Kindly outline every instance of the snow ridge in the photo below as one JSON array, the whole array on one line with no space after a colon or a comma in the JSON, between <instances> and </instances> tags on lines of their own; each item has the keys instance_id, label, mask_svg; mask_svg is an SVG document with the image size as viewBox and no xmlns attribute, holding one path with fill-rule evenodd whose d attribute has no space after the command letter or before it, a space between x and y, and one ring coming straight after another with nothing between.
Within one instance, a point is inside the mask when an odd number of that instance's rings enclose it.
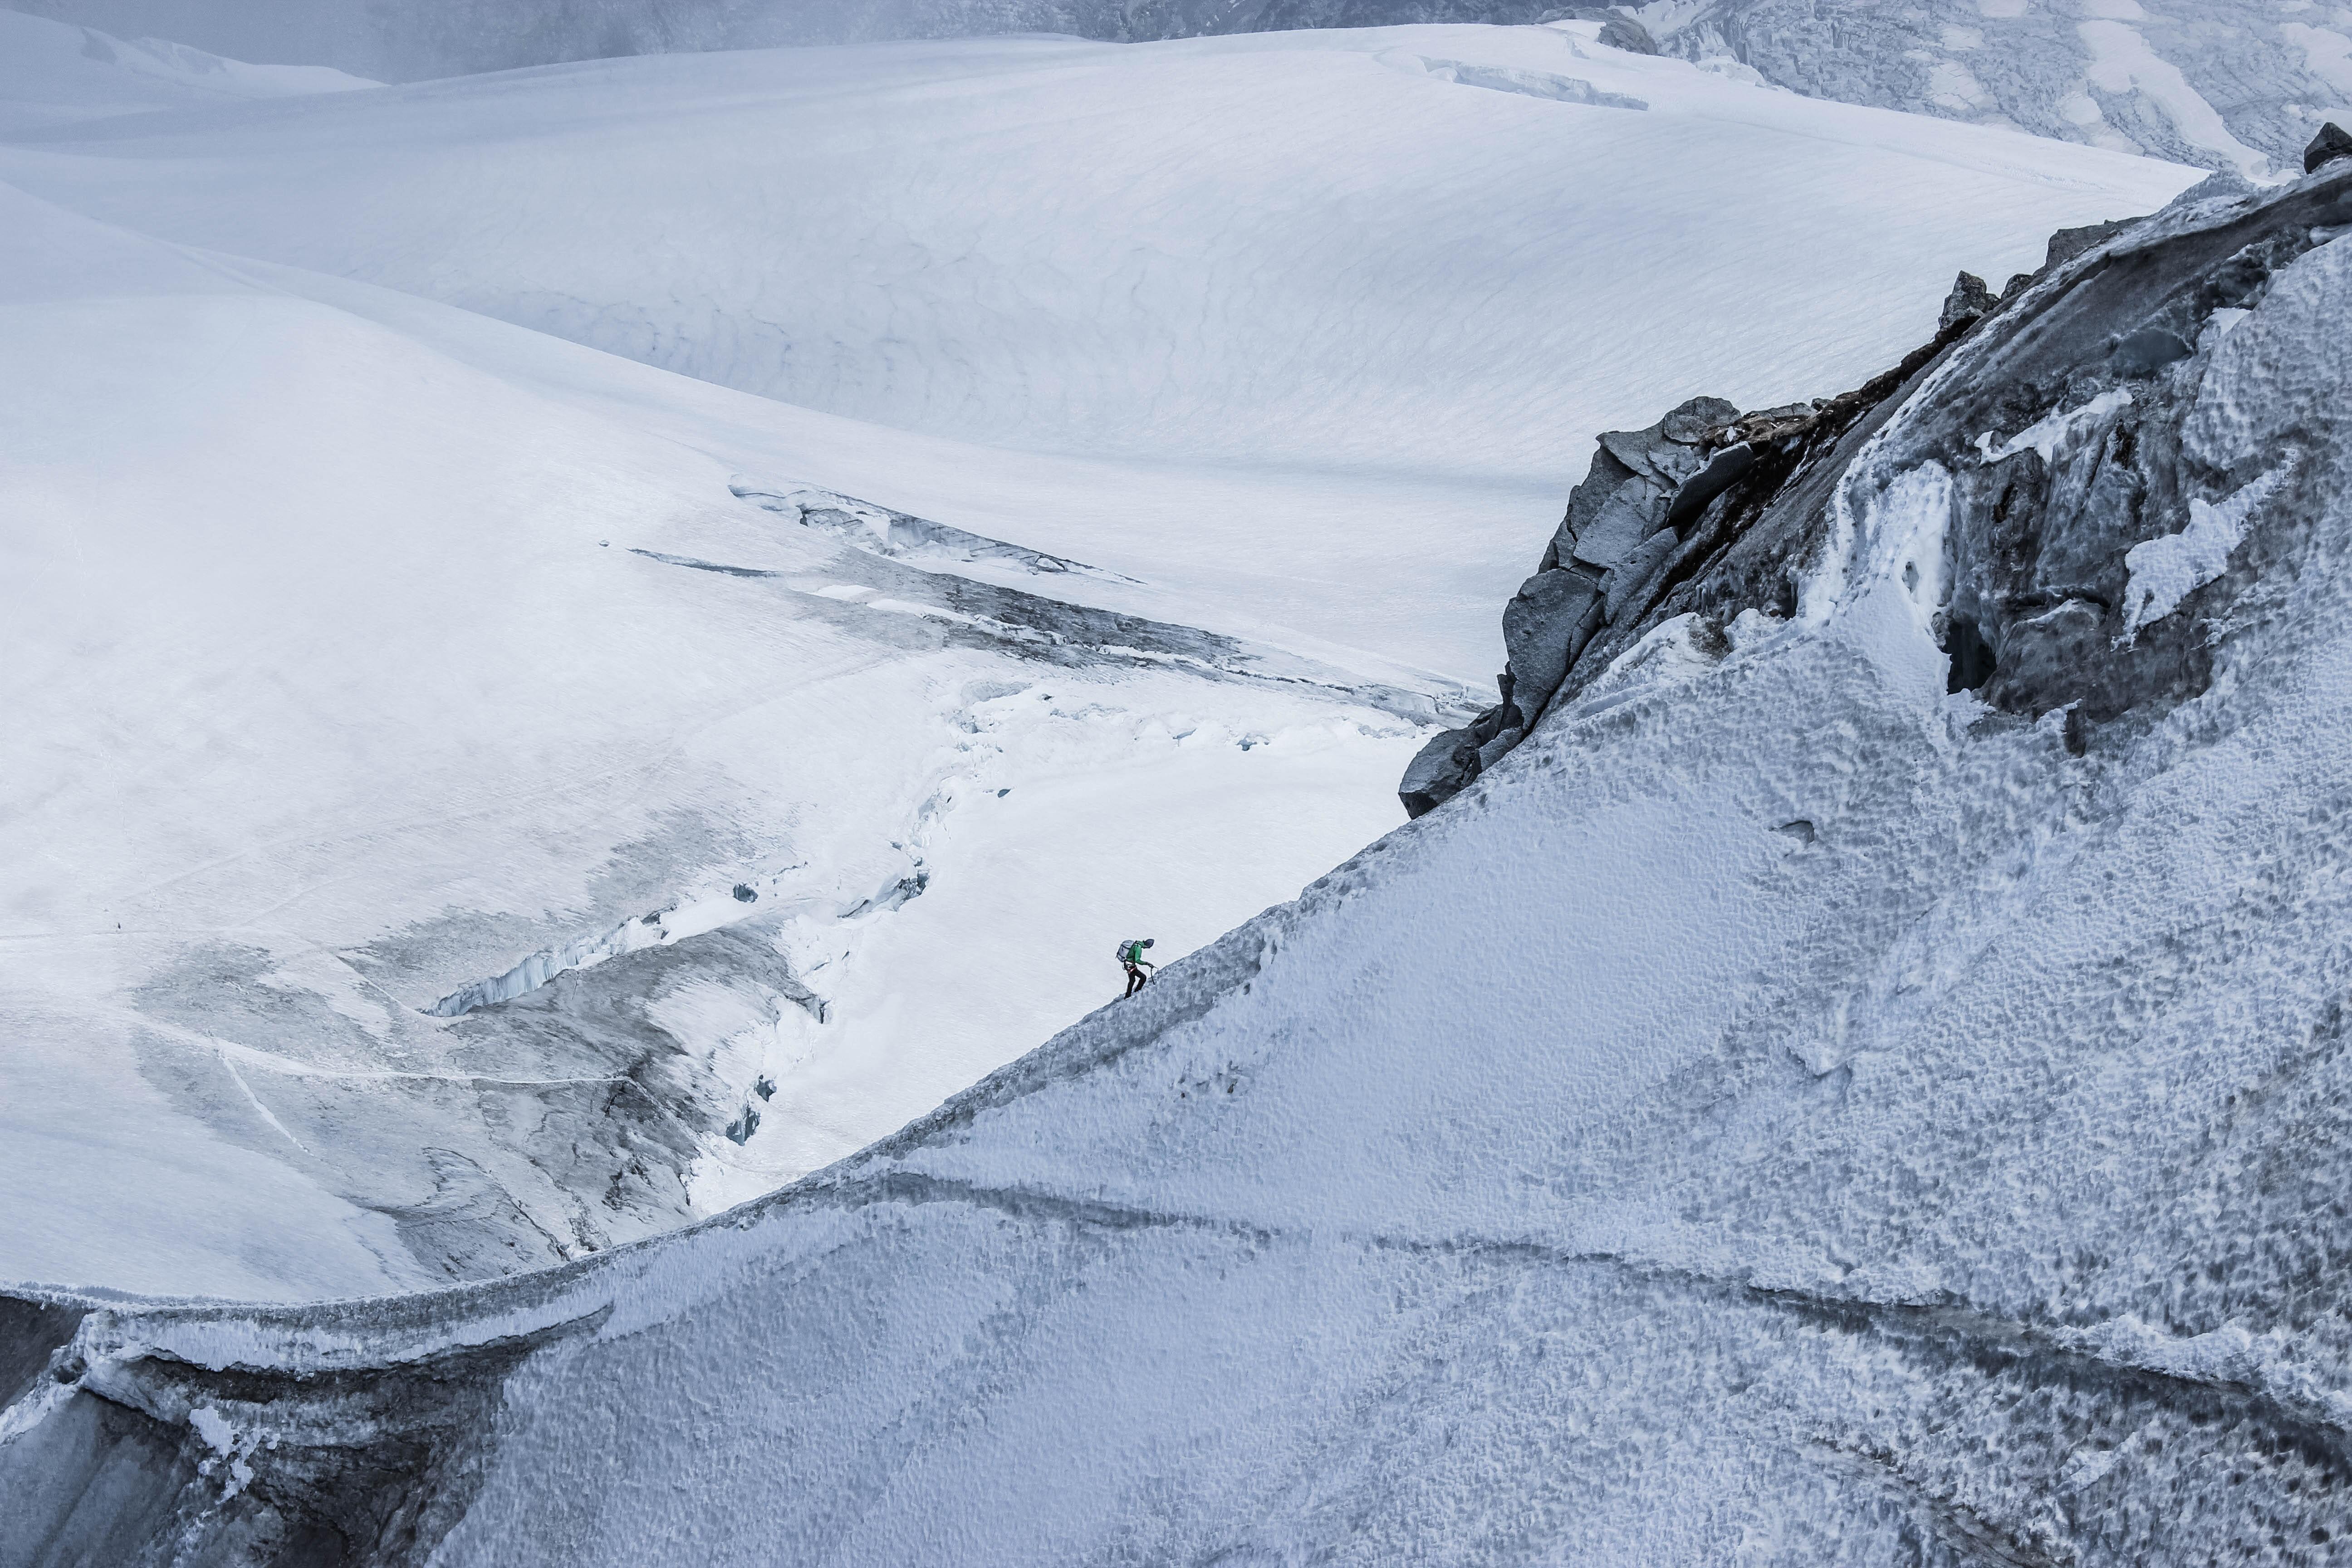
<instances>
[{"instance_id":1,"label":"snow ridge","mask_svg":"<svg viewBox=\"0 0 2352 1568\"><path fill-rule=\"evenodd\" d=\"M518 1279L381 1300L266 1308L16 1292L10 1363L35 1371L0 1428L11 1550L100 1550L114 1518L218 1556L262 1561L332 1529L356 1561L525 1563L1296 1560L1560 1562L2318 1563L2352 1526L2352 1302L2339 1279L2352 1100L2352 835L2338 806L2352 763L2351 247L2327 236L2352 202L2352 165L2267 194L2192 196L1954 329L1859 395L1740 427L1773 448L1688 524L1718 542L1624 634L1660 617L1459 795L898 1133L787 1189L691 1228ZM2120 646L2130 550L2276 470L2221 573ZM1990 461L1983 446L2117 384L2133 394L2062 442ZM1617 489L1688 457L1621 438Z\"/></svg>"}]
</instances>

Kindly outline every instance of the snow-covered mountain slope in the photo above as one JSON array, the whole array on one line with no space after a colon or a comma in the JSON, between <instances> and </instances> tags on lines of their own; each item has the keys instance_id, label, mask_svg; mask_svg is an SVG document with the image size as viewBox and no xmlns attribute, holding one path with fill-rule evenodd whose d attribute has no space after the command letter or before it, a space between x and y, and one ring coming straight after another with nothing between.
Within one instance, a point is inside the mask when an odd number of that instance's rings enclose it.
<instances>
[{"instance_id":1,"label":"snow-covered mountain slope","mask_svg":"<svg viewBox=\"0 0 2352 1568\"><path fill-rule=\"evenodd\" d=\"M678 1223L846 1155L1054 1032L1118 984L1109 944L1147 933L1179 953L1295 890L1401 818L1391 786L1424 730L1497 663L1492 619L1595 429L1700 386L1771 397L1796 374L1841 384L1924 333L1954 264L2029 264L2050 227L2154 207L2190 174L2114 154L1762 92L1674 62L1610 57L1587 24L1108 48L1042 41L646 59L436 85L223 110L131 116L5 143L0 342L44 373L5 392L6 675L13 748L1 828L0 1118L30 1157L0 1164L0 1272L16 1279L257 1297L342 1294L526 1268ZM1727 165L1768 154L1785 173L1768 196Z\"/></svg>"},{"instance_id":2,"label":"snow-covered mountain slope","mask_svg":"<svg viewBox=\"0 0 2352 1568\"><path fill-rule=\"evenodd\" d=\"M1819 96L2026 129L2035 133L2148 153L2256 177L2298 173L2301 149L2326 121L2345 118L2352 100L2352 9L2294 0L1939 0L1900 7L1811 0L1651 0L1634 11L1666 50L1694 58L1736 61L1776 84Z\"/></svg>"},{"instance_id":3,"label":"snow-covered mountain slope","mask_svg":"<svg viewBox=\"0 0 2352 1568\"><path fill-rule=\"evenodd\" d=\"M1614 10L1640 18L1642 37L1672 54L1759 73L1763 79L1815 96L1967 120L2253 174L2266 163L2284 173L2320 122L2352 107L2352 10L2313 0L1946 0L1893 7L1857 0L1651 0ZM226 53L338 64L369 76L410 79L621 55L1033 32L1126 41L1305 29L1450 23L1531 24L1579 11L1543 0L671 0L579 5L565 0L439 0L392 7L306 0L18 0L25 8L100 26L191 37Z\"/></svg>"},{"instance_id":4,"label":"snow-covered mountain slope","mask_svg":"<svg viewBox=\"0 0 2352 1568\"><path fill-rule=\"evenodd\" d=\"M4 331L12 361L47 367L6 395L10 771L4 997L8 1273L207 1291L331 1294L541 1263L726 1205L886 1133L1089 1006L1118 981L1110 942L1138 925L1178 952L1296 889L1396 819L1366 775L1409 742L1430 700L1186 628L1079 607L1054 595L1085 572L884 554L842 507L730 492L741 472L785 473L810 435L772 405L458 312L407 302L399 331L220 259L190 255L6 193ZM766 1120L740 1149L721 1134L748 1108ZM530 994L552 971L613 955Z\"/></svg>"},{"instance_id":5,"label":"snow-covered mountain slope","mask_svg":"<svg viewBox=\"0 0 2352 1568\"><path fill-rule=\"evenodd\" d=\"M462 81L180 121L128 121L0 150L0 178L92 216L175 241L389 286L761 395L900 429L1071 458L1013 489L977 481L965 462L836 464L835 489L1200 594L1145 612L1265 638L1302 633L1479 681L1494 668L1490 607L1523 571L1523 545L1577 474L1590 435L1701 390L1761 404L1794 384L1850 384L1926 334L1955 267L2001 276L2036 264L2053 227L2152 211L2191 176L2140 161L1794 98L1591 44L1592 23L1563 29L1461 27L1246 37L1132 48L1036 39L644 58ZM1646 108L1591 108L1557 96L1573 83Z\"/></svg>"},{"instance_id":6,"label":"snow-covered mountain slope","mask_svg":"<svg viewBox=\"0 0 2352 1568\"><path fill-rule=\"evenodd\" d=\"M126 39L0 8L0 134L45 125L164 109L198 108L232 101L354 90L378 84L324 66L252 65L158 38Z\"/></svg>"},{"instance_id":7,"label":"snow-covered mountain slope","mask_svg":"<svg viewBox=\"0 0 2352 1568\"><path fill-rule=\"evenodd\" d=\"M2088 251L1956 337L1749 509L1721 581L1793 586L1790 613L1678 616L1461 795L893 1139L722 1220L528 1279L381 1301L272 1310L17 1296L8 1321L22 1387L0 1422L11 1561L595 1563L1258 1562L2319 1564L2352 1529L2352 1310L2343 1282L2349 844L2338 796L2352 756L2351 160L2264 195L2198 198ZM2121 632L2037 665L2053 626L2094 610ZM1986 681L1961 622L1996 647Z\"/></svg>"}]
</instances>

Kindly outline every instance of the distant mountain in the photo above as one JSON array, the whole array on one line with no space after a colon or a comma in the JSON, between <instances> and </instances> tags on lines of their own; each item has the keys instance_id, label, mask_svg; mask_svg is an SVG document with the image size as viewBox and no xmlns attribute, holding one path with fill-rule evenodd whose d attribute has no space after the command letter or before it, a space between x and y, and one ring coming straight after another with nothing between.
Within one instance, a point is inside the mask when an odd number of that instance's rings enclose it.
<instances>
[{"instance_id":1,"label":"distant mountain","mask_svg":"<svg viewBox=\"0 0 2352 1568\"><path fill-rule=\"evenodd\" d=\"M1768 82L1813 96L2021 128L2040 134L2261 175L2266 163L2284 171L2322 122L2352 104L2352 13L2309 5L2298 12L2245 0L1931 0L1896 8L1861 0L1653 0L1627 12L1664 52L1743 66ZM1551 0L423 0L394 7L344 0L19 0L19 8L130 36L153 33L252 60L330 64L370 77L402 80L616 56L740 47L1040 32L1136 41L1247 32L1437 22L1531 23L1570 13Z\"/></svg>"},{"instance_id":2,"label":"distant mountain","mask_svg":"<svg viewBox=\"0 0 2352 1568\"><path fill-rule=\"evenodd\" d=\"M2289 172L2319 125L2352 103L2352 13L2217 0L1927 0L1899 7L1851 0L1653 0L1636 12L1664 50L1695 59L1732 58L1774 84L1815 96L1997 124L2012 124L2034 133L2261 175L2263 161Z\"/></svg>"}]
</instances>

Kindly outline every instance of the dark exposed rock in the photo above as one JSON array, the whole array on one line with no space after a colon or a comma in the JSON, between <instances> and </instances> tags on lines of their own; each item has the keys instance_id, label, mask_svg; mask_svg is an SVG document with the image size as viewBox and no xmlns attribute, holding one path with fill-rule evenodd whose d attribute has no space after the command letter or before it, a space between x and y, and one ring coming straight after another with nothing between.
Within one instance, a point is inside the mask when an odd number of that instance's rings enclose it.
<instances>
[{"instance_id":1,"label":"dark exposed rock","mask_svg":"<svg viewBox=\"0 0 2352 1568\"><path fill-rule=\"evenodd\" d=\"M2167 364L2188 357L2194 350L2178 332L2162 327L2147 327L2126 336L2117 345L2112 360L2116 373L2129 379L2151 375Z\"/></svg>"},{"instance_id":2,"label":"dark exposed rock","mask_svg":"<svg viewBox=\"0 0 2352 1568\"><path fill-rule=\"evenodd\" d=\"M1646 475L1637 474L1612 487L1561 554L1595 570L1605 571L1630 553L1655 527L1663 508L1677 486L1662 483Z\"/></svg>"},{"instance_id":3,"label":"dark exposed rock","mask_svg":"<svg viewBox=\"0 0 2352 1568\"><path fill-rule=\"evenodd\" d=\"M1519 701L1538 709L1559 685L1569 665L1589 637L1599 616L1603 585L1598 577L1577 565L1538 573L1528 579L1505 610L1503 627L1509 666Z\"/></svg>"},{"instance_id":4,"label":"dark exposed rock","mask_svg":"<svg viewBox=\"0 0 2352 1568\"><path fill-rule=\"evenodd\" d=\"M2302 164L2306 174L2315 173L2324 164L2329 162L2352 156L2352 135L2333 121L2325 124L2305 150Z\"/></svg>"},{"instance_id":5,"label":"dark exposed rock","mask_svg":"<svg viewBox=\"0 0 2352 1568\"><path fill-rule=\"evenodd\" d=\"M502 1380L527 1353L591 1324L565 1325L379 1371L313 1373L299 1379L233 1368L212 1369L150 1355L97 1373L79 1362L54 1369L64 1402L0 1453L0 1563L21 1563L283 1565L422 1564L465 1512L483 1479L479 1458L490 1442ZM175 1552L175 1521L205 1542L204 1552ZM211 1418L213 1438L185 1415L194 1409Z\"/></svg>"},{"instance_id":6,"label":"dark exposed rock","mask_svg":"<svg viewBox=\"0 0 2352 1568\"><path fill-rule=\"evenodd\" d=\"M2048 242L2043 268L2044 273L2062 266L2142 219L2126 218L2054 231Z\"/></svg>"},{"instance_id":7,"label":"dark exposed rock","mask_svg":"<svg viewBox=\"0 0 2352 1568\"><path fill-rule=\"evenodd\" d=\"M1755 449L1743 439L1713 454L1701 469L1689 477L1677 490L1665 515L1664 527L1677 531L1692 522L1711 500L1748 473L1755 466Z\"/></svg>"},{"instance_id":8,"label":"dark exposed rock","mask_svg":"<svg viewBox=\"0 0 2352 1568\"><path fill-rule=\"evenodd\" d=\"M1660 529L1603 577L1604 618L1622 621L1624 605L1650 583L1670 557L1678 542L1671 528Z\"/></svg>"},{"instance_id":9,"label":"dark exposed rock","mask_svg":"<svg viewBox=\"0 0 2352 1568\"><path fill-rule=\"evenodd\" d=\"M0 1296L0 1408L13 1403L47 1372L53 1354L69 1340L85 1313L83 1309L69 1304Z\"/></svg>"},{"instance_id":10,"label":"dark exposed rock","mask_svg":"<svg viewBox=\"0 0 2352 1568\"><path fill-rule=\"evenodd\" d=\"M1696 563L1720 551L1721 530L1702 525L1724 497L1774 483L1790 469L1790 455L1844 429L1926 362L1922 357L1859 391L1824 403L1794 403L1746 414L1721 398L1689 399L1645 430L1603 432L1587 477L1571 494L1565 516L1538 564L1505 611L1506 701L1467 728L1445 732L1428 743L1409 768L1399 791L1409 815L1417 817L1465 787L1525 737L1559 693L1602 668L1646 629L1645 613ZM1966 327L1964 322L1938 339L1937 348Z\"/></svg>"},{"instance_id":11,"label":"dark exposed rock","mask_svg":"<svg viewBox=\"0 0 2352 1568\"><path fill-rule=\"evenodd\" d=\"M1444 789L1406 801L1413 815L1465 786L1510 748L1496 738L1540 723L1664 621L1688 613L1709 637L1746 610L1785 618L1796 610L1801 579L1826 538L1832 500L1868 443L1884 434L1873 461L1890 473L1936 469L1950 484L1946 602L1937 616L1953 692L1972 691L1997 711L2028 717L2064 710L2066 746L2079 752L2111 724L2151 716L2206 689L2211 667L2208 618L2293 545L2252 537L2218 580L2194 587L2172 613L2140 618L2127 608L2131 549L2184 528L2191 502L2214 506L2258 476L2205 470L2183 450L2181 431L2217 339L2215 311L2252 310L2282 270L2352 218L2352 164L2336 176L2271 195L2216 176L2154 218L2060 231L2043 269L1993 296L1964 273L1934 340L1864 385L1833 398L1738 415L1726 405L1687 404L1649 431L1607 433L1541 563L1506 615L1517 717L1445 751ZM1928 400L1910 398L1955 353L1965 357ZM1571 593L1563 563L1594 571L1596 594ZM2304 484L2291 463L2270 483Z\"/></svg>"},{"instance_id":12,"label":"dark exposed rock","mask_svg":"<svg viewBox=\"0 0 2352 1568\"><path fill-rule=\"evenodd\" d=\"M1400 783L1399 795L1410 817L1418 818L1467 787L1480 771L1477 747L1468 743L1466 730L1449 730L1436 735L1423 746L1408 766Z\"/></svg>"},{"instance_id":13,"label":"dark exposed rock","mask_svg":"<svg viewBox=\"0 0 2352 1568\"><path fill-rule=\"evenodd\" d=\"M1539 13L1533 19L1541 24L1568 19L1601 22L1598 43L1627 52L1654 55L1660 52L1656 41L1640 21L1617 10L1593 6L1555 7Z\"/></svg>"},{"instance_id":14,"label":"dark exposed rock","mask_svg":"<svg viewBox=\"0 0 2352 1568\"><path fill-rule=\"evenodd\" d=\"M1691 450L1675 459L1680 473L1686 473L1696 465L1697 448L1712 442L1715 431L1728 420L1738 416L1738 406L1721 398L1702 396L1689 399L1664 416L1656 427L1665 439Z\"/></svg>"},{"instance_id":15,"label":"dark exposed rock","mask_svg":"<svg viewBox=\"0 0 2352 1568\"><path fill-rule=\"evenodd\" d=\"M1955 325L1974 320L1990 312L1999 302L1981 278L1966 271L1961 271L1943 305L1938 322L1939 331L1948 330Z\"/></svg>"},{"instance_id":16,"label":"dark exposed rock","mask_svg":"<svg viewBox=\"0 0 2352 1568\"><path fill-rule=\"evenodd\" d=\"M1604 20L1597 41L1605 46L1633 53L1655 55L1659 52L1657 44L1645 27L1633 17L1612 11Z\"/></svg>"},{"instance_id":17,"label":"dark exposed rock","mask_svg":"<svg viewBox=\"0 0 2352 1568\"><path fill-rule=\"evenodd\" d=\"M1997 664L1994 651L1984 639L1974 621L1965 616L1952 616L1948 623L1944 643L1948 661L1947 690L1953 693L1979 689L1992 677Z\"/></svg>"},{"instance_id":18,"label":"dark exposed rock","mask_svg":"<svg viewBox=\"0 0 2352 1568\"><path fill-rule=\"evenodd\" d=\"M1646 430L1604 432L1587 479L1571 495L1566 515L1532 574L1504 611L1504 633L1508 666L1502 681L1506 700L1466 729L1447 731L1430 742L1410 765L1400 793L1410 816L1418 816L1457 792L1512 748L1534 722L1584 649L1606 627L1643 601L1667 569L1679 543L1675 519L1693 516L1753 464L1752 453L1728 428L1741 417L1736 405L1717 398L1689 399ZM1811 405L1792 405L1773 414L1809 420Z\"/></svg>"}]
</instances>

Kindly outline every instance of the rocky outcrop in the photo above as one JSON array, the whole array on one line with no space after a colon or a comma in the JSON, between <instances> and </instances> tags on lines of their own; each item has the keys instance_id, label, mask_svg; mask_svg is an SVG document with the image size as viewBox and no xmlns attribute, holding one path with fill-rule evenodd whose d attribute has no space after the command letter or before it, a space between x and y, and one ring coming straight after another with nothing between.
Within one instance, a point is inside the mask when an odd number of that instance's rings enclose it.
<instances>
[{"instance_id":1,"label":"rocky outcrop","mask_svg":"<svg viewBox=\"0 0 2352 1568\"><path fill-rule=\"evenodd\" d=\"M2324 125L2305 149L2303 157L2303 166L2306 174L2315 173L2324 163L2352 156L2352 136L2333 121Z\"/></svg>"},{"instance_id":2,"label":"rocky outcrop","mask_svg":"<svg viewBox=\"0 0 2352 1568\"><path fill-rule=\"evenodd\" d=\"M1596 21L1601 24L1598 42L1631 53L1655 55L1660 52L1656 42L1646 27L1636 18L1622 10L1591 6L1557 8L1541 13L1536 19L1542 23L1569 19Z\"/></svg>"},{"instance_id":3,"label":"rocky outcrop","mask_svg":"<svg viewBox=\"0 0 2352 1568\"><path fill-rule=\"evenodd\" d=\"M1644 605L1679 543L1678 531L1752 465L1754 451L1742 441L1713 446L1739 416L1736 406L1717 398L1690 399L1643 431L1605 433L1587 479L1577 489L1538 569L1508 605L1502 618L1508 665L1499 679L1502 700L1465 729L1440 734L1415 757L1400 789L1409 813L1417 816L1450 796L1519 742L1598 634Z\"/></svg>"},{"instance_id":4,"label":"rocky outcrop","mask_svg":"<svg viewBox=\"0 0 2352 1568\"><path fill-rule=\"evenodd\" d=\"M370 1300L255 1307L0 1289L0 1563L354 1564L594 1568L782 1563L1737 1562L1777 1568L2335 1563L2352 1532L2352 1022L2345 1012L2352 867L2343 779L2352 750L2352 160L2276 193L2210 188L2089 248L1846 395L1741 416L1704 401L1603 444L1520 615L1528 689L1497 705L1555 731L1462 808L1398 834L863 1154L691 1229L508 1280ZM1670 652L1702 677L1601 682Z\"/></svg>"},{"instance_id":5,"label":"rocky outcrop","mask_svg":"<svg viewBox=\"0 0 2352 1568\"><path fill-rule=\"evenodd\" d=\"M1936 341L1885 375L1837 398L1743 413L1727 401L1706 397L1690 399L1643 431L1603 433L1586 479L1572 491L1566 513L1538 565L1504 612L1507 670L1497 679L1503 700L1464 728L1437 735L1415 756L1399 788L1407 814L1417 817L1456 794L1517 744L1557 698L1578 690L1658 619L1656 611L1673 589L1721 559L1759 514L1758 498L1771 493L1820 458L1997 303L1979 279L1963 272Z\"/></svg>"},{"instance_id":6,"label":"rocky outcrop","mask_svg":"<svg viewBox=\"0 0 2352 1568\"><path fill-rule=\"evenodd\" d=\"M1867 442L1880 437L1885 462L1933 474L1943 488L1946 595L1937 618L1954 690L1974 690L1996 710L2034 718L2064 708L2069 745L2081 748L2100 725L2141 716L2203 690L2210 671L2208 618L2292 544L2278 540L2232 554L2255 505L2316 482L2316 464L2284 446L2258 461L2220 462L2191 417L2208 367L2232 330L2297 257L2352 229L2352 161L2333 161L2284 193L2260 196L2220 175L2152 219L2060 233L2043 268L1994 298L1964 273L1937 338L1862 387L1828 400L1743 414L1717 400L1694 399L1643 432L1608 432L1538 568L1506 610L1502 701L1468 727L1436 737L1414 760L1399 789L1409 814L1425 814L1491 768L1543 719L1667 621L1688 616L1693 637L1719 641L1740 616L1790 617L1826 547L1835 489Z\"/></svg>"},{"instance_id":7,"label":"rocky outcrop","mask_svg":"<svg viewBox=\"0 0 2352 1568\"><path fill-rule=\"evenodd\" d=\"M1988 313L1996 307L1998 300L1981 278L1962 270L1939 312L1938 332L1948 331Z\"/></svg>"},{"instance_id":8,"label":"rocky outcrop","mask_svg":"<svg viewBox=\"0 0 2352 1568\"><path fill-rule=\"evenodd\" d=\"M1696 5L1664 3L1640 6L1664 52L1700 61L1730 58L1779 86L1812 96L2027 130L2035 134L2147 153L2205 167L2254 174L2261 161L2285 171L2318 120L2347 99L2326 49L2342 25L2232 0L2151 0L2113 9L2046 5L1984 6L1972 0L1933 0L1895 8L1860 0L1703 0Z\"/></svg>"}]
</instances>

